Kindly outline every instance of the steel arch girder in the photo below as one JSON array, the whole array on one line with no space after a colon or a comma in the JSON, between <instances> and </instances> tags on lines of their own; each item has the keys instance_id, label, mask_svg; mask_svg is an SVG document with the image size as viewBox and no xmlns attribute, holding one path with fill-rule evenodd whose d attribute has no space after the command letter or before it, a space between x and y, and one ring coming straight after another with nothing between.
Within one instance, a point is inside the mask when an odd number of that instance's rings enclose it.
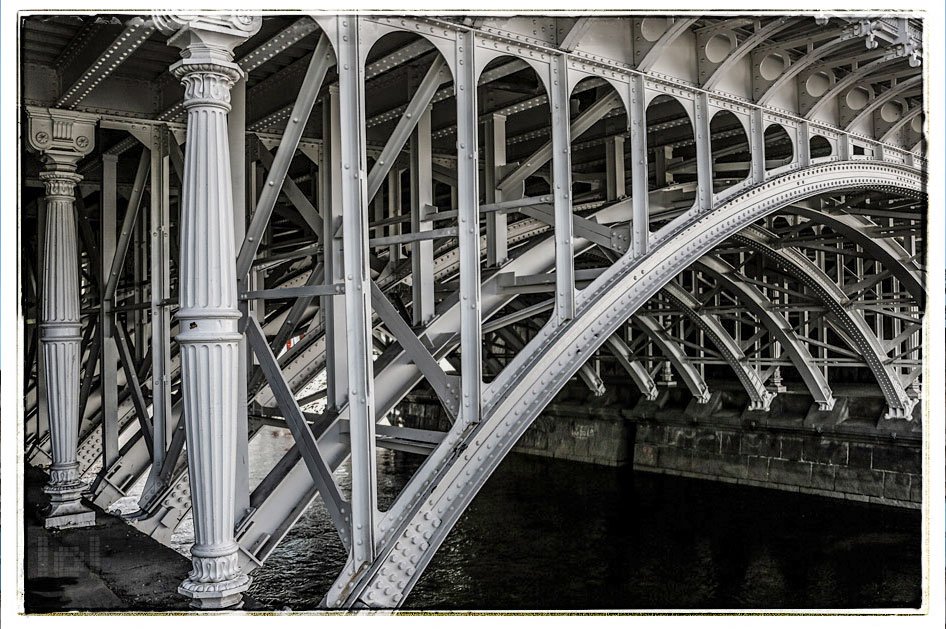
<instances>
[{"instance_id":1,"label":"steel arch girder","mask_svg":"<svg viewBox=\"0 0 946 629\"><path fill-rule=\"evenodd\" d=\"M824 305L839 327L838 332L852 340L854 345L853 349L863 356L880 387L888 406L886 419L909 419L917 400L909 397L896 373L887 364L888 357L881 344L862 315L847 306L848 299L843 290L797 248L789 247L775 249L768 244L775 236L762 228L751 226L733 237L734 241L750 248L779 265L800 282Z\"/></svg>"},{"instance_id":2,"label":"steel arch girder","mask_svg":"<svg viewBox=\"0 0 946 629\"><path fill-rule=\"evenodd\" d=\"M605 342L618 362L627 373L647 400L652 401L656 399L658 395L657 387L651 375L639 361L633 359L630 350L618 334L609 337Z\"/></svg>"},{"instance_id":3,"label":"steel arch girder","mask_svg":"<svg viewBox=\"0 0 946 629\"><path fill-rule=\"evenodd\" d=\"M817 165L771 179L702 214L655 243L648 255L633 259L627 254L578 295L576 317L554 331L535 338L490 386L491 399L477 428L457 439L447 439L432 452L392 508L398 518L388 524L390 533L371 568L356 578L340 577L323 602L332 607L367 605L394 608L400 605L477 492L549 401L576 371L589 351L594 351L666 283L711 249L745 227L790 203L818 194L857 188L891 189L922 196L925 176L920 171L903 165L862 161ZM389 583L402 584L388 594Z\"/></svg>"},{"instance_id":4,"label":"steel arch girder","mask_svg":"<svg viewBox=\"0 0 946 629\"><path fill-rule=\"evenodd\" d=\"M733 50L729 54L726 58L715 67L710 75L702 84L703 89L715 90L716 86L725 75L758 46L778 33L798 23L799 19L785 16L777 19L751 34Z\"/></svg>"},{"instance_id":5,"label":"steel arch girder","mask_svg":"<svg viewBox=\"0 0 946 629\"><path fill-rule=\"evenodd\" d=\"M712 275L740 300L747 310L756 316L789 357L821 411L831 411L836 401L829 384L821 370L817 368L809 351L783 315L772 309L772 303L762 292L752 285L734 278L735 270L732 266L712 254L707 254L699 259L696 264L704 271Z\"/></svg>"},{"instance_id":6,"label":"steel arch girder","mask_svg":"<svg viewBox=\"0 0 946 629\"><path fill-rule=\"evenodd\" d=\"M847 212L832 210L817 210L803 204L793 204L785 208L786 212L793 213L829 227L834 231L840 233L857 244L879 261L896 277L916 300L922 311L926 294L924 273L911 261L911 255L893 238L872 236L869 232L879 226L867 219Z\"/></svg>"},{"instance_id":7,"label":"steel arch girder","mask_svg":"<svg viewBox=\"0 0 946 629\"><path fill-rule=\"evenodd\" d=\"M745 354L716 317L698 312L701 305L694 297L675 282L670 282L661 290L674 304L706 334L719 351L722 357L732 370L750 398L749 410L768 410L775 394L767 389L759 374L748 364Z\"/></svg>"},{"instance_id":8,"label":"steel arch girder","mask_svg":"<svg viewBox=\"0 0 946 629\"><path fill-rule=\"evenodd\" d=\"M851 26L842 31L837 37L813 49L802 57L790 64L771 84L764 88L764 92L756 99L756 103L761 106L765 106L783 86L796 77L802 72L822 59L827 55L848 44L853 39L859 37L859 32L857 26Z\"/></svg>"},{"instance_id":9,"label":"steel arch girder","mask_svg":"<svg viewBox=\"0 0 946 629\"><path fill-rule=\"evenodd\" d=\"M635 325L645 333L667 358L676 369L689 390L700 403L707 403L710 398L710 391L699 371L679 345L669 337L664 329L656 319L649 315L635 314L631 318Z\"/></svg>"}]
</instances>

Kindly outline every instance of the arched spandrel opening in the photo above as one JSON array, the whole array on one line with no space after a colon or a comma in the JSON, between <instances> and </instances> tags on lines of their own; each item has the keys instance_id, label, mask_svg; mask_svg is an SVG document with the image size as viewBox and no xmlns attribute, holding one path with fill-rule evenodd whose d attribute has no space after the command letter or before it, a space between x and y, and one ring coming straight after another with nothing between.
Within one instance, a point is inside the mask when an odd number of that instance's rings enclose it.
<instances>
[{"instance_id":1,"label":"arched spandrel opening","mask_svg":"<svg viewBox=\"0 0 946 629\"><path fill-rule=\"evenodd\" d=\"M751 161L749 141L742 123L733 113L726 111L720 111L715 114L711 120L710 125L713 166L713 180L714 194L724 190L748 178Z\"/></svg>"},{"instance_id":2,"label":"arched spandrel opening","mask_svg":"<svg viewBox=\"0 0 946 629\"><path fill-rule=\"evenodd\" d=\"M551 143L551 114L545 85L533 67L521 59L502 55L489 62L478 78L477 113L479 120L480 213L484 225L481 275L485 277L519 255L522 248L528 246L533 236L548 237L552 230L553 207L549 200L510 210L496 209L498 204L529 198L547 197L552 191L552 163L544 149ZM483 382L491 382L549 320L552 308L542 309L541 304L549 299L551 293L523 291L519 294L510 293L510 298L500 309L494 319L513 316L522 309L539 306L533 315L500 327L483 326Z\"/></svg>"},{"instance_id":3,"label":"arched spandrel opening","mask_svg":"<svg viewBox=\"0 0 946 629\"><path fill-rule=\"evenodd\" d=\"M689 114L680 102L671 96L661 95L653 99L646 109L648 172L648 189L650 193L650 226L651 232L683 211L690 208L695 200L697 187L696 146L694 130Z\"/></svg>"},{"instance_id":4,"label":"arched spandrel opening","mask_svg":"<svg viewBox=\"0 0 946 629\"><path fill-rule=\"evenodd\" d=\"M764 136L765 170L773 170L790 163L793 159L794 153L794 148L792 140L784 128L778 124L771 124L765 129Z\"/></svg>"},{"instance_id":5,"label":"arched spandrel opening","mask_svg":"<svg viewBox=\"0 0 946 629\"><path fill-rule=\"evenodd\" d=\"M829 141L823 136L815 135L810 138L809 145L811 159L817 159L831 156L833 152L833 149Z\"/></svg>"},{"instance_id":6,"label":"arched spandrel opening","mask_svg":"<svg viewBox=\"0 0 946 629\"><path fill-rule=\"evenodd\" d=\"M589 77L577 83L570 96L570 111L572 130L571 176L572 180L573 205L576 209L586 204L600 205L602 201L613 201L627 196L629 188L628 165L625 156L628 149L627 115L617 91L602 78Z\"/></svg>"}]
</instances>

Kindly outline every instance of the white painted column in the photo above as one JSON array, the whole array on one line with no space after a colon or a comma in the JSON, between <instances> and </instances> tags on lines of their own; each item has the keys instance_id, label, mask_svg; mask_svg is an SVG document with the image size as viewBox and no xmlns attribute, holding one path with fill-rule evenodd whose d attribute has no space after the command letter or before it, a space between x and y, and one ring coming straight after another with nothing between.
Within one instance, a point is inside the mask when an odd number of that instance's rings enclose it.
<instances>
[{"instance_id":1,"label":"white painted column","mask_svg":"<svg viewBox=\"0 0 946 629\"><path fill-rule=\"evenodd\" d=\"M70 112L29 108L29 145L40 154L45 167L40 176L46 188L44 260L40 327L52 460L49 472L49 483L43 488L51 500L45 523L46 527L59 529L88 526L95 524L95 513L81 503L81 494L87 487L80 479L77 460L81 334L78 256L75 211L75 187L82 178L76 171L79 160L92 149L95 119Z\"/></svg>"},{"instance_id":2,"label":"white painted column","mask_svg":"<svg viewBox=\"0 0 946 629\"><path fill-rule=\"evenodd\" d=\"M238 605L251 580L240 572L234 527L237 439L237 412L240 371L237 292L232 189L227 123L231 87L243 74L232 58L232 49L260 29L261 17L217 16L155 16L155 24L168 37L168 44L182 49L182 60L171 66L171 72L182 81L185 90L184 107L188 116L181 217L180 278L179 343L190 484L192 493L195 542L191 549L193 569L177 591L191 598L193 607L222 608Z\"/></svg>"}]
</instances>

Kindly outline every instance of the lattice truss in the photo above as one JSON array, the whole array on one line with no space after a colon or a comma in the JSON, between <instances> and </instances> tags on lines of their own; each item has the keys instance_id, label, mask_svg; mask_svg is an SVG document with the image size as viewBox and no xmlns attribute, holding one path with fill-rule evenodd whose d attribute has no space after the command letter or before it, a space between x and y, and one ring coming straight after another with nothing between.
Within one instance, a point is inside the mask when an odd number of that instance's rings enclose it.
<instances>
[{"instance_id":1,"label":"lattice truss","mask_svg":"<svg viewBox=\"0 0 946 629\"><path fill-rule=\"evenodd\" d=\"M738 400L748 410L766 411L782 391L805 391L827 417L845 385L870 385L889 410L869 428L884 433L915 430L922 379L926 204L920 23L914 20L795 17L450 18L265 16L258 32L242 39L233 56L246 78L233 87L228 139L233 177L241 373L234 430L238 433L234 535L244 573L262 564L313 500L324 501L350 559L323 602L330 607L399 606L474 494L546 404L572 379L601 396L610 386L633 387L652 401L663 387L686 388L698 402L708 402L717 382L738 382ZM75 204L81 324L77 459L95 503L106 508L146 479L133 524L165 543L191 508L177 312L182 268L181 227L189 218L181 194L185 172L190 178L187 115L179 83L168 69L178 56L151 18L46 17L22 22L25 117L91 115L97 126L94 149L79 160ZM22 268L27 461L48 464L51 454L40 338L46 222L39 160L24 150ZM384 512L376 507L375 447L405 450L426 456L395 502ZM247 481L246 444L267 425L291 428L296 443L254 488ZM438 399L451 425L444 433L399 426L397 403L420 389ZM331 472L351 456L353 490L341 491ZM359 338L367 351L351 354Z\"/></svg>"}]
</instances>

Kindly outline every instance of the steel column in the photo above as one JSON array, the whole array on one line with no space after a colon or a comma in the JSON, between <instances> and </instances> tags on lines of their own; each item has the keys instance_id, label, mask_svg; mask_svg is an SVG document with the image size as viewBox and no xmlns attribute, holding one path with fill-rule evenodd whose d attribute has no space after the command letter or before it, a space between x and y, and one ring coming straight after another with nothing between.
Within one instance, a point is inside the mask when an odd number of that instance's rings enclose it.
<instances>
[{"instance_id":1,"label":"steel column","mask_svg":"<svg viewBox=\"0 0 946 629\"><path fill-rule=\"evenodd\" d=\"M575 312L575 285L573 235L574 230L571 195L571 156L569 102L567 71L567 57L558 54L550 65L549 90L551 113L553 190L555 246L556 256L555 272L556 286L556 307L553 315L559 322L573 319Z\"/></svg>"},{"instance_id":2,"label":"steel column","mask_svg":"<svg viewBox=\"0 0 946 629\"><path fill-rule=\"evenodd\" d=\"M485 141L484 154L484 197L486 205L503 201L503 192L496 187L500 176L499 168L506 165L506 116L501 114L491 114L486 117L484 125L484 137ZM486 220L487 252L487 268L499 267L507 260L508 252L507 218L505 213L494 212L487 215Z\"/></svg>"},{"instance_id":3,"label":"steel column","mask_svg":"<svg viewBox=\"0 0 946 629\"><path fill-rule=\"evenodd\" d=\"M416 127L411 135L410 152L411 232L415 233L427 231L433 228L433 222L424 218L432 210L433 196L432 162L431 143L431 107L427 107L421 114ZM415 326L427 324L434 315L433 241L425 239L411 243L412 287L412 321Z\"/></svg>"},{"instance_id":4,"label":"steel column","mask_svg":"<svg viewBox=\"0 0 946 629\"><path fill-rule=\"evenodd\" d=\"M457 112L457 163L458 175L457 204L459 216L460 302L461 307L460 326L461 350L461 402L457 422L461 429L480 420L482 377L482 336L480 270L480 249L478 179L477 122L477 90L474 59L475 49L474 32L462 31L457 34L455 88Z\"/></svg>"},{"instance_id":5,"label":"steel column","mask_svg":"<svg viewBox=\"0 0 946 629\"><path fill-rule=\"evenodd\" d=\"M114 325L113 300L104 294L100 296L101 302L100 324L101 328L100 377L100 387L102 402L102 469L110 469L118 460L118 351L114 337ZM101 211L99 228L100 244L100 272L104 281L111 269L116 250L117 210L117 155L102 155L103 174L102 179Z\"/></svg>"},{"instance_id":6,"label":"steel column","mask_svg":"<svg viewBox=\"0 0 946 629\"><path fill-rule=\"evenodd\" d=\"M371 324L370 267L368 259L368 197L366 179L365 111L363 70L360 58L360 18L356 16L336 17L338 50L340 130L340 163L333 163L331 167L341 167L341 186L347 355L348 359L348 404L350 424L352 488L351 493L351 512L352 536L351 557L356 571L373 561L375 555L376 483L375 454L375 414Z\"/></svg>"}]
</instances>

